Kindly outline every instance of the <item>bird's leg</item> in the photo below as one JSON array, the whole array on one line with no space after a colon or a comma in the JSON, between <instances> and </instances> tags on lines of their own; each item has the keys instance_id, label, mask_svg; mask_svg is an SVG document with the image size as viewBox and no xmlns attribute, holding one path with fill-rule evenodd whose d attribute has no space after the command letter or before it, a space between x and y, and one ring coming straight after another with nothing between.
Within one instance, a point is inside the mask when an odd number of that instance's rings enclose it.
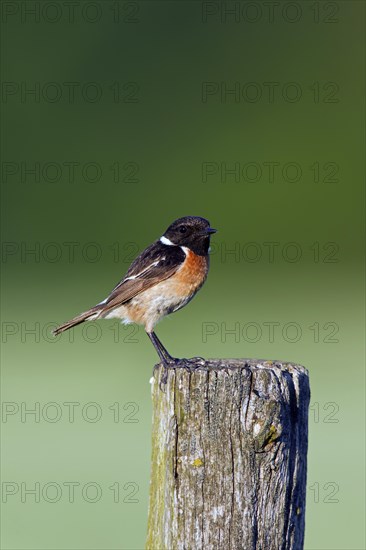
<instances>
[{"instance_id":1,"label":"bird's leg","mask_svg":"<svg viewBox=\"0 0 366 550\"><path fill-rule=\"evenodd\" d=\"M161 384L166 384L168 372L167 373L168 368L173 368L179 364L185 368L190 373L198 367L192 365L189 360L183 359L178 359L171 356L161 342L155 333L153 332L146 332L149 338L153 344L155 349L158 354L160 359L163 364L164 368L164 373L161 379ZM200 363L206 361L202 358L194 358L197 362L198 359Z\"/></svg>"},{"instance_id":2,"label":"bird's leg","mask_svg":"<svg viewBox=\"0 0 366 550\"><path fill-rule=\"evenodd\" d=\"M164 367L164 372L160 384L166 384L168 372L167 371L168 368L173 366L177 363L177 359L173 358L168 352L154 332L146 332L154 347L159 356L160 359Z\"/></svg>"},{"instance_id":3,"label":"bird's leg","mask_svg":"<svg viewBox=\"0 0 366 550\"><path fill-rule=\"evenodd\" d=\"M151 341L162 362L166 365L168 366L176 362L176 359L171 356L161 342L157 336L154 332L149 333L148 331L147 334Z\"/></svg>"}]
</instances>

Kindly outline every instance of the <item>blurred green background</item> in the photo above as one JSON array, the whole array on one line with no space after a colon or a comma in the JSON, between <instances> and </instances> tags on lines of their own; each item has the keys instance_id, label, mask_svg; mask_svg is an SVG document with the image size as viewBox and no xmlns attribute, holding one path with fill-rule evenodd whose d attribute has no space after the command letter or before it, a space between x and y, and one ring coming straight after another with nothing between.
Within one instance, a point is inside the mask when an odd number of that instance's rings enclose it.
<instances>
[{"instance_id":1,"label":"blurred green background","mask_svg":"<svg viewBox=\"0 0 366 550\"><path fill-rule=\"evenodd\" d=\"M175 356L256 357L297 361L309 368L312 389L305 550L364 549L364 296L363 243L364 101L364 2L226 2L174 1L104 2L74 2L74 8L63 2L2 2L2 221L3 225L2 348L2 548L7 549L143 549L145 540L149 488L151 411L149 379L157 356L142 330L106 321L79 328L55 340L49 336L50 324L63 321L101 301L119 280L138 251L160 236L172 220L183 215L204 215L219 231L213 239L211 271L205 287L188 307L164 321L156 330L169 351Z\"/></svg>"}]
</instances>

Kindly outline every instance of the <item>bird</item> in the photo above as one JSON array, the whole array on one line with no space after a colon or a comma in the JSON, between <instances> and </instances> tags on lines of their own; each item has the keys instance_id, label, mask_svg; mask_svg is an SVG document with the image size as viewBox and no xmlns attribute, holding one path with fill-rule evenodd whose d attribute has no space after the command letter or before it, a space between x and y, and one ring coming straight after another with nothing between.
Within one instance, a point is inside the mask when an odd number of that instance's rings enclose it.
<instances>
[{"instance_id":1,"label":"bird","mask_svg":"<svg viewBox=\"0 0 366 550\"><path fill-rule=\"evenodd\" d=\"M146 332L165 368L176 364L179 360L168 353L154 331L155 325L165 316L179 310L190 302L205 282L209 269L209 259L210 237L218 230L211 228L209 220L196 216L186 216L173 221L163 235L149 246L133 261L122 280L115 287L106 299L56 328L53 332L55 336L85 321L116 318L127 324L132 323L143 325Z\"/></svg>"}]
</instances>

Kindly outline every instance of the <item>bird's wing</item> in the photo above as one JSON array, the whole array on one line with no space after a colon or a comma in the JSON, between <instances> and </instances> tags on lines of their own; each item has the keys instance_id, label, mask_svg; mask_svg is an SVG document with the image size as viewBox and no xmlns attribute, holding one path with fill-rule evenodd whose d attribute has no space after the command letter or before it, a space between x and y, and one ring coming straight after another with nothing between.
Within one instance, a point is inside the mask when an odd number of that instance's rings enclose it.
<instances>
[{"instance_id":1,"label":"bird's wing","mask_svg":"<svg viewBox=\"0 0 366 550\"><path fill-rule=\"evenodd\" d=\"M114 289L109 296L101 305L103 311L108 311L128 301L141 292L172 276L179 268L185 260L185 252L178 246L167 246L157 241L146 249L131 265L125 276L121 281Z\"/></svg>"}]
</instances>

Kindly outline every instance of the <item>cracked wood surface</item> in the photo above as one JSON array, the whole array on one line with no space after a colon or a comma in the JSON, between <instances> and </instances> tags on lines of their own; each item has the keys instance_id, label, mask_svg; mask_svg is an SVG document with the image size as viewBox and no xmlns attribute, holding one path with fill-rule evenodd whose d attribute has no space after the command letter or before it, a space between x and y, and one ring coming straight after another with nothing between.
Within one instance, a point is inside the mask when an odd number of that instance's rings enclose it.
<instances>
[{"instance_id":1,"label":"cracked wood surface","mask_svg":"<svg viewBox=\"0 0 366 550\"><path fill-rule=\"evenodd\" d=\"M165 369L160 365L155 368L152 384L153 413L152 454L148 532L146 546L148 550L302 550L304 538L307 446L308 442L308 408L310 395L308 374L305 368L297 364L246 359L204 360L188 360L169 371L165 391L161 391L159 385Z\"/></svg>"}]
</instances>

